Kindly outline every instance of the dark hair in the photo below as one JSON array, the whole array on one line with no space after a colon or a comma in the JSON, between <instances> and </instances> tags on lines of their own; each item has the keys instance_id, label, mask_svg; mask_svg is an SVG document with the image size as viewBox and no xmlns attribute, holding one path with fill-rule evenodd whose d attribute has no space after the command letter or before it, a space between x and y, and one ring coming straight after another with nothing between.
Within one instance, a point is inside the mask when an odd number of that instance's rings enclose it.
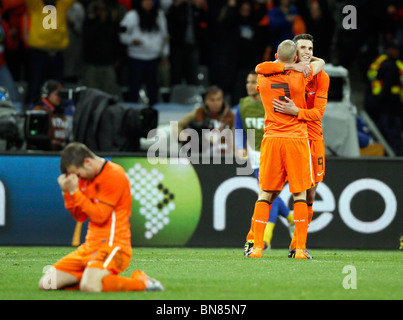
<instances>
[{"instance_id":1,"label":"dark hair","mask_svg":"<svg viewBox=\"0 0 403 320\"><path fill-rule=\"evenodd\" d=\"M96 155L85 145L81 143L77 142L72 142L65 147L61 153L60 169L62 173L67 173L67 168L73 165L78 168L82 167L86 158L91 158L95 159Z\"/></svg>"},{"instance_id":2,"label":"dark hair","mask_svg":"<svg viewBox=\"0 0 403 320\"><path fill-rule=\"evenodd\" d=\"M214 95L220 93L224 96L224 93L222 89L216 85L212 85L207 88L205 93L204 96L205 101L206 99L209 95ZM220 110L218 113L218 114L222 114L222 113L225 109L225 102L224 99ZM205 108L210 111L210 108L205 103Z\"/></svg>"},{"instance_id":3,"label":"dark hair","mask_svg":"<svg viewBox=\"0 0 403 320\"><path fill-rule=\"evenodd\" d=\"M293 39L293 43L294 41L295 43L299 40L310 40L313 44L314 40L314 37L312 35L308 34L298 34L300 35L296 35Z\"/></svg>"},{"instance_id":4,"label":"dark hair","mask_svg":"<svg viewBox=\"0 0 403 320\"><path fill-rule=\"evenodd\" d=\"M51 79L46 81L45 82L41 88L41 97L46 98L50 97L49 96L52 92L57 90L62 85L59 81Z\"/></svg>"},{"instance_id":5,"label":"dark hair","mask_svg":"<svg viewBox=\"0 0 403 320\"><path fill-rule=\"evenodd\" d=\"M206 98L209 95L214 94L218 94L216 93L222 92L223 94L223 90L219 87L215 85L212 85L206 89L205 96Z\"/></svg>"},{"instance_id":6,"label":"dark hair","mask_svg":"<svg viewBox=\"0 0 403 320\"><path fill-rule=\"evenodd\" d=\"M132 0L132 8L138 13L140 21L140 29L143 31L158 31L159 27L157 23L158 13L158 7L155 3L150 11L145 11L142 6L142 0Z\"/></svg>"}]
</instances>

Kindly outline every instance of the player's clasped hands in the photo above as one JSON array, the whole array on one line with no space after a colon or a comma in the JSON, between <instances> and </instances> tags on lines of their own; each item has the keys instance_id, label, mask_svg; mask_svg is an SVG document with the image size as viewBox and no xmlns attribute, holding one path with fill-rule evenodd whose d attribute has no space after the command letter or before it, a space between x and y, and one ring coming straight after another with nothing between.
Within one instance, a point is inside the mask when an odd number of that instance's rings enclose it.
<instances>
[{"instance_id":1,"label":"player's clasped hands","mask_svg":"<svg viewBox=\"0 0 403 320\"><path fill-rule=\"evenodd\" d=\"M75 174L71 174L65 175L67 174L63 174L59 176L57 180L59 185L63 192L67 192L74 193L78 188L79 177Z\"/></svg>"}]
</instances>

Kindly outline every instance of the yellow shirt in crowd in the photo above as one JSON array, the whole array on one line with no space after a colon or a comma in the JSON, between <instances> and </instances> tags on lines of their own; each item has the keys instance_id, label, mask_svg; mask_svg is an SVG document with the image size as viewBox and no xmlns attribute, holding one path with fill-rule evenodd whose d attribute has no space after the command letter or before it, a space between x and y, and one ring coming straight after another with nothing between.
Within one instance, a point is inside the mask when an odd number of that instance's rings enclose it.
<instances>
[{"instance_id":1,"label":"yellow shirt in crowd","mask_svg":"<svg viewBox=\"0 0 403 320\"><path fill-rule=\"evenodd\" d=\"M26 4L30 15L30 24L28 38L28 45L33 48L49 50L58 50L65 49L69 44L69 40L66 17L67 12L76 0L60 0L56 1L56 28L54 29L44 27L44 20L48 22L47 16L49 16L50 12L44 9L45 5L43 1L33 0L26 0Z\"/></svg>"}]
</instances>

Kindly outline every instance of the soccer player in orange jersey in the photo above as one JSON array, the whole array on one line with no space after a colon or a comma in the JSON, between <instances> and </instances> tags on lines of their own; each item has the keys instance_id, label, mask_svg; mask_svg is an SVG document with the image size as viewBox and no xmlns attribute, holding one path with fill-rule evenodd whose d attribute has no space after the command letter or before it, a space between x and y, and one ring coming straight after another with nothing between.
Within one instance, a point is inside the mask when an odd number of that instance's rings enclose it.
<instances>
[{"instance_id":1,"label":"soccer player in orange jersey","mask_svg":"<svg viewBox=\"0 0 403 320\"><path fill-rule=\"evenodd\" d=\"M74 142L66 146L61 155L61 175L57 179L63 194L65 206L75 220L81 222L89 220L85 241L78 249L64 257L53 265L54 277L44 274L39 283L40 289L62 289L66 287L76 286L82 291L90 292L163 290L163 286L157 281L149 277L143 272L139 270L134 271L131 277L123 277L118 275L129 266L132 254L130 225L129 220L131 213L132 198L128 179L124 170L121 166L97 156L83 144Z\"/></svg>"},{"instance_id":2,"label":"soccer player in orange jersey","mask_svg":"<svg viewBox=\"0 0 403 320\"><path fill-rule=\"evenodd\" d=\"M265 132L261 147L261 155L259 181L261 191L255 206L254 214L255 232L255 245L248 257L257 258L262 257L263 243L263 234L269 215L271 204L281 191L287 179L289 183L289 187L294 199L294 215L295 229L297 230L296 253L295 257L299 259L305 259L309 257L305 247L307 231L308 213L306 198L306 190L311 188L314 184L312 173L312 168L306 122L298 120L296 117L276 112L273 107L273 100L278 99L283 100L287 97L292 99L300 108L306 108L305 95L305 85L312 80L314 70L315 74L325 66L323 60L312 68L308 77L302 73L290 70L268 75L264 70L266 62L258 65L256 69L258 75L258 88L260 92L265 110ZM275 58L281 63L294 63L297 59L297 53L296 44L290 40L285 40L279 46Z\"/></svg>"},{"instance_id":3,"label":"soccer player in orange jersey","mask_svg":"<svg viewBox=\"0 0 403 320\"><path fill-rule=\"evenodd\" d=\"M307 109L301 109L297 107L293 101L287 98L285 102L276 99L273 103L275 107L275 111L295 116L300 120L307 120L308 135L310 146L313 169L316 184L307 190L308 216L308 228L313 216L313 203L315 199L316 191L319 182L322 182L325 174L325 146L323 137L322 122L321 120L326 109L330 79L327 73L322 69L307 85L305 89L306 93ZM312 35L306 34L296 35L293 40L297 44L298 61L309 64L314 59L313 54L313 47L314 39ZM293 257L295 254L296 238L295 233L290 245L289 257ZM278 72L278 70L273 70L273 72Z\"/></svg>"}]
</instances>

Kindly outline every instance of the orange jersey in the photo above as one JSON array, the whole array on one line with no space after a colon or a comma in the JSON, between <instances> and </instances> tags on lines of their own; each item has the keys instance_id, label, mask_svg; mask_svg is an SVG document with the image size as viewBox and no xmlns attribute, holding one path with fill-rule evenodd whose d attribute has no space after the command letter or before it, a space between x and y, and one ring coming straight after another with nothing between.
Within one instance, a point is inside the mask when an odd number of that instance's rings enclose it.
<instances>
[{"instance_id":1,"label":"orange jersey","mask_svg":"<svg viewBox=\"0 0 403 320\"><path fill-rule=\"evenodd\" d=\"M131 235L129 219L131 215L132 198L129 181L123 168L117 164L107 161L99 174L91 181L79 179L79 189L72 196L69 192L63 194L66 209L71 213L74 219L82 222L89 218L89 223L85 241L85 245L89 251L99 249L102 245L117 246L124 248L131 248Z\"/></svg>"},{"instance_id":2,"label":"orange jersey","mask_svg":"<svg viewBox=\"0 0 403 320\"><path fill-rule=\"evenodd\" d=\"M323 140L322 123L322 118L327 104L329 84L330 84L330 79L327 73L323 70L316 74L313 78L307 85L305 88L306 95L307 109L300 109L298 115L298 120L307 121L308 136L310 140ZM261 73L268 74L284 72L284 63L267 62L259 65ZM297 105L297 107L301 107Z\"/></svg>"},{"instance_id":3,"label":"orange jersey","mask_svg":"<svg viewBox=\"0 0 403 320\"><path fill-rule=\"evenodd\" d=\"M313 78L306 86L306 90L307 110L301 109L298 114L298 119L307 121L308 131L308 136L310 140L323 140L322 122L321 120L325 111L328 99L328 93L330 81L330 76L323 70L316 74Z\"/></svg>"},{"instance_id":4,"label":"orange jersey","mask_svg":"<svg viewBox=\"0 0 403 320\"><path fill-rule=\"evenodd\" d=\"M274 99L285 101L284 96L294 101L298 108L306 109L305 92L305 87L308 82L312 80L312 71L306 79L302 73L291 70L269 74L268 70L274 63L268 62L264 62L256 66L256 71L258 74L258 80L257 89L260 93L265 110L265 137L301 138L308 138L306 121L301 121L294 116L275 112L272 103Z\"/></svg>"}]
</instances>

